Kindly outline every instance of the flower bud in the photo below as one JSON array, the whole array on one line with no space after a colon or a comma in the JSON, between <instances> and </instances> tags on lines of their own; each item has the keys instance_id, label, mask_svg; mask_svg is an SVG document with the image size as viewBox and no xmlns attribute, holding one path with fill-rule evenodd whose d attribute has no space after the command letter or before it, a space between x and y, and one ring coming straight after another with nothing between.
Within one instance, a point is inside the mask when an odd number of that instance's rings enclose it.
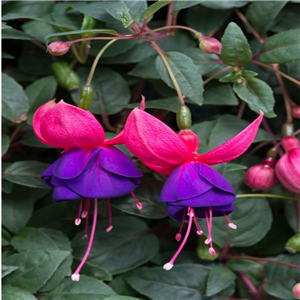
<instances>
[{"instance_id":1,"label":"flower bud","mask_svg":"<svg viewBox=\"0 0 300 300\"><path fill-rule=\"evenodd\" d=\"M178 109L176 117L178 126L180 130L190 129L191 127L191 114L190 109L185 105L183 105L178 108Z\"/></svg>"},{"instance_id":2,"label":"flower bud","mask_svg":"<svg viewBox=\"0 0 300 300\"><path fill-rule=\"evenodd\" d=\"M285 249L289 252L294 254L300 252L300 232L298 232L288 240L285 246Z\"/></svg>"},{"instance_id":3,"label":"flower bud","mask_svg":"<svg viewBox=\"0 0 300 300\"><path fill-rule=\"evenodd\" d=\"M264 159L262 164L257 165L253 166L247 170L247 171L244 178L245 184L251 188L253 190L266 190L271 188L276 185L277 181L274 168L273 166L275 165L276 161L273 157L268 157Z\"/></svg>"},{"instance_id":4,"label":"flower bud","mask_svg":"<svg viewBox=\"0 0 300 300\"><path fill-rule=\"evenodd\" d=\"M300 282L298 283L294 286L294 287L292 291L293 291L293 295L298 299L300 299Z\"/></svg>"},{"instance_id":5,"label":"flower bud","mask_svg":"<svg viewBox=\"0 0 300 300\"><path fill-rule=\"evenodd\" d=\"M212 54L221 54L222 45L217 39L208 37L202 36L199 44L199 48L205 53Z\"/></svg>"},{"instance_id":6,"label":"flower bud","mask_svg":"<svg viewBox=\"0 0 300 300\"><path fill-rule=\"evenodd\" d=\"M300 119L300 106L293 106L292 109L292 114L293 118Z\"/></svg>"},{"instance_id":7,"label":"flower bud","mask_svg":"<svg viewBox=\"0 0 300 300\"><path fill-rule=\"evenodd\" d=\"M56 56L60 56L65 54L69 51L70 47L70 44L66 42L58 41L56 41L48 45L48 49L49 53Z\"/></svg>"},{"instance_id":8,"label":"flower bud","mask_svg":"<svg viewBox=\"0 0 300 300\"><path fill-rule=\"evenodd\" d=\"M300 144L298 139L294 137L290 136L286 136L288 137L284 137L281 143L286 152L288 152L294 149L298 149L300 148Z\"/></svg>"},{"instance_id":9,"label":"flower bud","mask_svg":"<svg viewBox=\"0 0 300 300\"><path fill-rule=\"evenodd\" d=\"M294 148L286 153L281 157L276 165L275 169L276 175L278 179L282 184L284 187L291 191L296 193L300 193L300 149L298 148ZM292 144L288 144L287 148L288 150L291 145Z\"/></svg>"},{"instance_id":10,"label":"flower bud","mask_svg":"<svg viewBox=\"0 0 300 300\"><path fill-rule=\"evenodd\" d=\"M184 131L180 131L178 135L183 141L190 150L192 152L197 154L198 150L199 142L198 136L190 130L182 130Z\"/></svg>"},{"instance_id":11,"label":"flower bud","mask_svg":"<svg viewBox=\"0 0 300 300\"><path fill-rule=\"evenodd\" d=\"M291 123L285 123L282 127L282 132L284 136L291 136L293 134L294 130L294 125Z\"/></svg>"},{"instance_id":12,"label":"flower bud","mask_svg":"<svg viewBox=\"0 0 300 300\"><path fill-rule=\"evenodd\" d=\"M85 85L87 86L83 86L80 91L80 97L78 103L78 107L79 107L85 110L89 110L89 108L93 99L93 87L89 85Z\"/></svg>"},{"instance_id":13,"label":"flower bud","mask_svg":"<svg viewBox=\"0 0 300 300\"><path fill-rule=\"evenodd\" d=\"M56 62L52 64L52 69L55 76L60 86L70 91L79 88L80 83L80 79L76 72L75 72L67 62L61 61L60 62Z\"/></svg>"}]
</instances>

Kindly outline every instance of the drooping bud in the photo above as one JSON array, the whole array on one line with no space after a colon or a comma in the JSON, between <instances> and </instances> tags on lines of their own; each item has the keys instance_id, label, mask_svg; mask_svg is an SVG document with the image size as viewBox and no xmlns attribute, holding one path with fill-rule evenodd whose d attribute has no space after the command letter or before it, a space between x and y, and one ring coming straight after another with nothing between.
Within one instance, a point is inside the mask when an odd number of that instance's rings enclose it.
<instances>
[{"instance_id":1,"label":"drooping bud","mask_svg":"<svg viewBox=\"0 0 300 300\"><path fill-rule=\"evenodd\" d=\"M300 119L300 106L295 105L295 106L292 107L292 114L293 118Z\"/></svg>"},{"instance_id":2,"label":"drooping bud","mask_svg":"<svg viewBox=\"0 0 300 300\"><path fill-rule=\"evenodd\" d=\"M69 51L70 47L70 44L67 42L60 41L56 41L48 45L48 49L49 53L55 56L61 56L65 54Z\"/></svg>"},{"instance_id":3,"label":"drooping bud","mask_svg":"<svg viewBox=\"0 0 300 300\"><path fill-rule=\"evenodd\" d=\"M93 98L93 87L90 85L86 85L82 87L80 91L80 97L78 103L78 107L79 107L85 110L89 110L89 108L92 102Z\"/></svg>"},{"instance_id":4,"label":"drooping bud","mask_svg":"<svg viewBox=\"0 0 300 300\"><path fill-rule=\"evenodd\" d=\"M61 61L60 62L56 62L52 64L52 69L55 76L60 86L70 91L79 88L80 83L80 79L76 72L75 72L67 62Z\"/></svg>"},{"instance_id":5,"label":"drooping bud","mask_svg":"<svg viewBox=\"0 0 300 300\"><path fill-rule=\"evenodd\" d=\"M273 157L268 157L264 159L262 164L257 165L253 166L247 170L244 179L245 184L248 186L253 190L266 190L271 188L275 186L277 182L277 178L276 178L274 166L276 162L276 161Z\"/></svg>"},{"instance_id":6,"label":"drooping bud","mask_svg":"<svg viewBox=\"0 0 300 300\"><path fill-rule=\"evenodd\" d=\"M191 114L190 109L185 105L183 105L179 107L177 113L176 118L179 129L182 130L190 129L191 127Z\"/></svg>"},{"instance_id":7,"label":"drooping bud","mask_svg":"<svg viewBox=\"0 0 300 300\"><path fill-rule=\"evenodd\" d=\"M294 286L294 287L292 291L293 291L294 296L298 299L300 299L300 282L298 283Z\"/></svg>"},{"instance_id":8,"label":"drooping bud","mask_svg":"<svg viewBox=\"0 0 300 300\"><path fill-rule=\"evenodd\" d=\"M288 240L285 246L285 249L289 252L294 254L300 252L300 232L298 232Z\"/></svg>"},{"instance_id":9,"label":"drooping bud","mask_svg":"<svg viewBox=\"0 0 300 300\"><path fill-rule=\"evenodd\" d=\"M284 137L281 143L286 152L288 152L294 149L298 149L300 148L300 144L298 139L294 137L290 136L286 136L288 137Z\"/></svg>"},{"instance_id":10,"label":"drooping bud","mask_svg":"<svg viewBox=\"0 0 300 300\"><path fill-rule=\"evenodd\" d=\"M191 152L196 153L198 152L199 140L197 135L190 130L182 130L184 131L180 131L178 135L183 140L186 145L191 151Z\"/></svg>"},{"instance_id":11,"label":"drooping bud","mask_svg":"<svg viewBox=\"0 0 300 300\"><path fill-rule=\"evenodd\" d=\"M204 53L213 54L221 54L222 46L222 45L217 39L208 37L202 36L200 40L199 47Z\"/></svg>"}]
</instances>

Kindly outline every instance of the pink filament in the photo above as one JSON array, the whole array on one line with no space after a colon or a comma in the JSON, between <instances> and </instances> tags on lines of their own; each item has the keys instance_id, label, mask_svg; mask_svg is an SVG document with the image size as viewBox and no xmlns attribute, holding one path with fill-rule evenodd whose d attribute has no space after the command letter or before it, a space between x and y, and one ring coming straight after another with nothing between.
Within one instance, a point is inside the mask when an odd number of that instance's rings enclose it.
<instances>
[{"instance_id":1,"label":"pink filament","mask_svg":"<svg viewBox=\"0 0 300 300\"><path fill-rule=\"evenodd\" d=\"M78 218L80 221L81 214L83 203L83 197L82 199L81 197L80 202L78 214L77 220Z\"/></svg>"},{"instance_id":2,"label":"pink filament","mask_svg":"<svg viewBox=\"0 0 300 300\"><path fill-rule=\"evenodd\" d=\"M191 228L193 220L194 212L193 208L190 208L189 206L188 211L189 221L187 230L183 240L181 244L176 252L172 258L169 262L169 264L173 265L174 263L174 262L180 253L185 244L190 233Z\"/></svg>"},{"instance_id":3,"label":"pink filament","mask_svg":"<svg viewBox=\"0 0 300 300\"><path fill-rule=\"evenodd\" d=\"M142 203L140 203L132 191L131 193L132 196L136 202L136 206L140 211L143 207Z\"/></svg>"},{"instance_id":4,"label":"pink filament","mask_svg":"<svg viewBox=\"0 0 300 300\"><path fill-rule=\"evenodd\" d=\"M90 200L91 199L87 198L85 203L85 207L83 211L81 216L82 218L86 218L88 214L89 210L89 204Z\"/></svg>"},{"instance_id":5,"label":"pink filament","mask_svg":"<svg viewBox=\"0 0 300 300\"><path fill-rule=\"evenodd\" d=\"M181 233L183 226L185 218L186 210L186 208L184 208L183 216L182 219L179 231L176 235L175 238L175 240L179 242L181 239Z\"/></svg>"},{"instance_id":6,"label":"pink filament","mask_svg":"<svg viewBox=\"0 0 300 300\"><path fill-rule=\"evenodd\" d=\"M113 228L112 224L112 220L111 205L109 197L107 200L108 209L109 225L106 230L106 232L108 232L112 230Z\"/></svg>"},{"instance_id":7,"label":"pink filament","mask_svg":"<svg viewBox=\"0 0 300 300\"><path fill-rule=\"evenodd\" d=\"M212 218L212 213L211 206L209 212L210 212L210 216L208 217L207 211L205 209L205 214L206 220L208 231L208 236L205 242L205 244L210 244L212 240L211 236Z\"/></svg>"},{"instance_id":8,"label":"pink filament","mask_svg":"<svg viewBox=\"0 0 300 300\"><path fill-rule=\"evenodd\" d=\"M87 239L88 237L87 230L88 232L88 228L89 214L90 200L88 197L85 204L85 209L87 213L86 215L85 222L85 230L84 234L83 239Z\"/></svg>"},{"instance_id":9,"label":"pink filament","mask_svg":"<svg viewBox=\"0 0 300 300\"><path fill-rule=\"evenodd\" d=\"M197 235L202 235L203 233L204 232L200 230L199 225L197 221L197 220L195 213L193 219L194 217L194 223L196 227L197 231L196 230Z\"/></svg>"},{"instance_id":10,"label":"pink filament","mask_svg":"<svg viewBox=\"0 0 300 300\"><path fill-rule=\"evenodd\" d=\"M73 274L78 275L81 269L86 261L89 254L92 246L95 233L97 221L98 208L98 204L97 199L94 199L94 214L92 227L89 241L87 249L83 258L81 262L76 270Z\"/></svg>"}]
</instances>

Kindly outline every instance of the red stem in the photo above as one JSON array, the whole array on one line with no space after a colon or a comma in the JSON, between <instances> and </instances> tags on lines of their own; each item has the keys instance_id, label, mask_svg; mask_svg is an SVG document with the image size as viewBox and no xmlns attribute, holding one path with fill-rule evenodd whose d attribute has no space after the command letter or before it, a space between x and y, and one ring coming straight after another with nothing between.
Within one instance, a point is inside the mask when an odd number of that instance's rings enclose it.
<instances>
[{"instance_id":1,"label":"red stem","mask_svg":"<svg viewBox=\"0 0 300 300\"><path fill-rule=\"evenodd\" d=\"M172 11L175 3L174 1L170 3L168 7L167 18L166 22L166 26L168 26L172 25L172 18L173 20Z\"/></svg>"},{"instance_id":2,"label":"red stem","mask_svg":"<svg viewBox=\"0 0 300 300\"><path fill-rule=\"evenodd\" d=\"M255 300L259 300L261 299L259 294L256 288L246 275L241 271L236 271L236 272L240 277L241 279L247 287Z\"/></svg>"}]
</instances>

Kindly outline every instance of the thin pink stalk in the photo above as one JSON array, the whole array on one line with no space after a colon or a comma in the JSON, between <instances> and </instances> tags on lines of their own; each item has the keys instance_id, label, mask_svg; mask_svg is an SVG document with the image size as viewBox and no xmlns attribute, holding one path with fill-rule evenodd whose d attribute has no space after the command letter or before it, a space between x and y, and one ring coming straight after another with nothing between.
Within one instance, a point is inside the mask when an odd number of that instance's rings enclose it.
<instances>
[{"instance_id":1,"label":"thin pink stalk","mask_svg":"<svg viewBox=\"0 0 300 300\"><path fill-rule=\"evenodd\" d=\"M112 220L111 205L109 197L107 200L108 212L109 222L109 226L107 227L106 232L108 232L112 230L113 228L112 224Z\"/></svg>"},{"instance_id":2,"label":"thin pink stalk","mask_svg":"<svg viewBox=\"0 0 300 300\"><path fill-rule=\"evenodd\" d=\"M84 234L83 239L87 239L88 237L88 232L87 234L88 230L89 214L90 200L91 199L87 198L85 210L87 212L85 220L85 230Z\"/></svg>"},{"instance_id":3,"label":"thin pink stalk","mask_svg":"<svg viewBox=\"0 0 300 300\"><path fill-rule=\"evenodd\" d=\"M80 277L80 271L87 259L90 252L92 246L96 228L97 220L98 208L98 204L97 199L94 199L94 212L93 223L91 231L91 233L87 249L83 258L81 262L76 270L71 277L73 281L79 281Z\"/></svg>"},{"instance_id":4,"label":"thin pink stalk","mask_svg":"<svg viewBox=\"0 0 300 300\"><path fill-rule=\"evenodd\" d=\"M83 202L83 198L81 198L80 201L79 209L77 219L75 219L75 225L78 226L81 224L81 215Z\"/></svg>"},{"instance_id":5,"label":"thin pink stalk","mask_svg":"<svg viewBox=\"0 0 300 300\"><path fill-rule=\"evenodd\" d=\"M181 234L185 218L186 212L186 208L184 208L183 216L182 219L179 231L176 235L175 238L175 240L179 242L181 239Z\"/></svg>"},{"instance_id":6,"label":"thin pink stalk","mask_svg":"<svg viewBox=\"0 0 300 300\"><path fill-rule=\"evenodd\" d=\"M243 115L244 109L245 111L246 103L245 101L241 101L241 103L238 111L237 118L241 119Z\"/></svg>"},{"instance_id":7,"label":"thin pink stalk","mask_svg":"<svg viewBox=\"0 0 300 300\"><path fill-rule=\"evenodd\" d=\"M261 299L259 294L256 288L246 275L241 271L237 271L237 273L240 277L249 290L252 295L254 299L255 300L259 300Z\"/></svg>"},{"instance_id":8,"label":"thin pink stalk","mask_svg":"<svg viewBox=\"0 0 300 300\"><path fill-rule=\"evenodd\" d=\"M190 233L193 220L194 212L194 210L193 209L189 207L189 211L188 213L189 217L189 221L187 230L184 238L181 244L176 252L172 258L169 262L165 264L163 268L166 270L168 270L172 269L173 266L176 259L180 253L185 244Z\"/></svg>"},{"instance_id":9,"label":"thin pink stalk","mask_svg":"<svg viewBox=\"0 0 300 300\"><path fill-rule=\"evenodd\" d=\"M135 196L133 192L131 192L131 194L134 199L136 203L136 207L140 210L144 207L143 206L141 202L139 202L139 201L136 196Z\"/></svg>"},{"instance_id":10,"label":"thin pink stalk","mask_svg":"<svg viewBox=\"0 0 300 300\"><path fill-rule=\"evenodd\" d=\"M201 235L204 233L202 232L204 231L200 230L199 225L197 221L197 220L195 213L193 219L194 217L194 223L196 227L197 231L196 232L197 235Z\"/></svg>"},{"instance_id":11,"label":"thin pink stalk","mask_svg":"<svg viewBox=\"0 0 300 300\"><path fill-rule=\"evenodd\" d=\"M173 16L172 15L172 11L175 3L174 1L172 2L168 5L167 18L166 22L166 26L170 26L172 23Z\"/></svg>"},{"instance_id":12,"label":"thin pink stalk","mask_svg":"<svg viewBox=\"0 0 300 300\"><path fill-rule=\"evenodd\" d=\"M205 244L209 244L211 240L211 230L210 223L207 212L205 209L205 214L206 220L208 231L208 236L206 240L205 239Z\"/></svg>"}]
</instances>

